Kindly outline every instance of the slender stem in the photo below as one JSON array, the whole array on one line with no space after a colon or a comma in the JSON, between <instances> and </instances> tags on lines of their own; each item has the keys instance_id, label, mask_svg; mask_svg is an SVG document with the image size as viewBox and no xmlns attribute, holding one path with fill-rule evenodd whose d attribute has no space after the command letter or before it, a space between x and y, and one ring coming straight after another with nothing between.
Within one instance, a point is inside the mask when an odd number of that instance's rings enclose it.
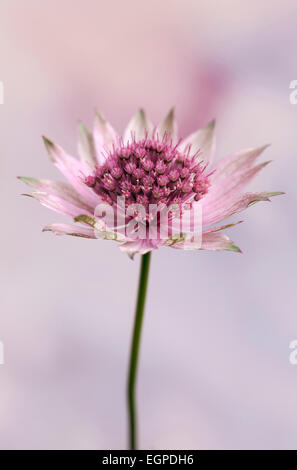
<instances>
[{"instance_id":1,"label":"slender stem","mask_svg":"<svg viewBox=\"0 0 297 470\"><path fill-rule=\"evenodd\" d=\"M135 388L137 372L138 361L140 341L146 295L147 289L149 270L151 253L150 252L142 256L139 280L137 300L133 334L131 346L129 367L128 388L128 398L129 420L129 445L131 450L135 450L137 447L137 422L135 402Z\"/></svg>"}]
</instances>

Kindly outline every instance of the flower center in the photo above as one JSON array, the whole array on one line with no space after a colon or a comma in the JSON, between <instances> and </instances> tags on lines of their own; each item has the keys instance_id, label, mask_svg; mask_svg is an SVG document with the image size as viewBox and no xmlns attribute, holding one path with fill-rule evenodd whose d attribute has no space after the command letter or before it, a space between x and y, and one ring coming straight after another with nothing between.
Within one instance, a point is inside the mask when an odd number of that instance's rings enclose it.
<instances>
[{"instance_id":1,"label":"flower center","mask_svg":"<svg viewBox=\"0 0 297 470\"><path fill-rule=\"evenodd\" d=\"M120 141L118 147L109 152L105 163L95 169L94 173L85 178L85 183L95 191L104 201L111 205L116 204L118 197L124 197L126 206L137 203L144 205L148 213L149 204L164 204L168 207L172 204L182 204L193 200L198 201L207 193L209 185L209 175L205 174L206 165L201 162L197 162L196 156L189 156L189 150L182 154L165 135L162 140L155 137L130 142L125 145Z\"/></svg>"}]
</instances>

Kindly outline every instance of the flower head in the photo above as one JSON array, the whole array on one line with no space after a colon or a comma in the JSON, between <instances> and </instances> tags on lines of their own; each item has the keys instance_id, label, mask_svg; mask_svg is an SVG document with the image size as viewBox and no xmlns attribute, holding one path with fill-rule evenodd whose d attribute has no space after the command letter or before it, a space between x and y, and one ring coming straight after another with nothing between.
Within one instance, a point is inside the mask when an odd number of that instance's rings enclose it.
<instances>
[{"instance_id":1,"label":"flower head","mask_svg":"<svg viewBox=\"0 0 297 470\"><path fill-rule=\"evenodd\" d=\"M163 245L179 249L199 249L240 251L227 236L219 232L236 224L213 226L254 203L282 193L243 193L242 191L250 181L268 162L255 165L256 160L266 147L246 150L231 155L214 164L212 160L214 149L214 121L183 140L178 140L174 114L171 110L163 123L154 128L141 109L130 122L122 137L118 136L109 123L97 112L92 134L84 125L79 124L79 161L45 138L44 142L52 161L66 178L68 183L26 178L20 178L36 190L30 195L52 210L71 217L77 224L52 224L44 229L60 234L65 234L88 238L104 238L121 242L120 248L132 257L138 252L144 254Z\"/></svg>"}]
</instances>

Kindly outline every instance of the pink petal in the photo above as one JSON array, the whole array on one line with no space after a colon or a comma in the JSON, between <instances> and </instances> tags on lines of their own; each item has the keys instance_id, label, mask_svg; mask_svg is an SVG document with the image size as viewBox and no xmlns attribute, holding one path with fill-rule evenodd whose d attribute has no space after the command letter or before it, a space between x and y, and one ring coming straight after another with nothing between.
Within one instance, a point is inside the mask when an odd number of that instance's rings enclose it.
<instances>
[{"instance_id":1,"label":"pink petal","mask_svg":"<svg viewBox=\"0 0 297 470\"><path fill-rule=\"evenodd\" d=\"M111 125L107 122L101 114L97 110L95 117L93 135L96 152L98 161L100 165L103 164L106 158L106 150L111 150L113 145L117 140L117 135L115 131Z\"/></svg>"},{"instance_id":2,"label":"pink petal","mask_svg":"<svg viewBox=\"0 0 297 470\"><path fill-rule=\"evenodd\" d=\"M119 242L123 242L127 240L127 239L122 233L116 232L111 229L106 225L105 221L99 218L90 216L87 214L79 214L73 219L77 222L88 225L94 229L94 234L95 238L115 241Z\"/></svg>"},{"instance_id":3,"label":"pink petal","mask_svg":"<svg viewBox=\"0 0 297 470\"><path fill-rule=\"evenodd\" d=\"M93 214L93 210L92 206L88 205L84 199L78 194L72 186L67 183L48 180L31 178L23 177L18 178L39 192L44 193L47 195L54 196L71 204L78 207L81 212L86 211L89 213Z\"/></svg>"},{"instance_id":4,"label":"pink petal","mask_svg":"<svg viewBox=\"0 0 297 470\"><path fill-rule=\"evenodd\" d=\"M269 198L277 195L284 194L280 192L268 193L262 192L264 193L251 193L239 194L235 197L224 200L222 197L222 201L213 202L215 204L203 207L203 226L211 225L229 217L234 214L240 212L248 207L252 204L261 201L269 201Z\"/></svg>"},{"instance_id":5,"label":"pink petal","mask_svg":"<svg viewBox=\"0 0 297 470\"><path fill-rule=\"evenodd\" d=\"M68 235L80 237L87 238L95 239L94 232L92 229L78 226L71 224L56 223L48 226L44 227L43 231L50 231L56 234L57 235Z\"/></svg>"},{"instance_id":6,"label":"pink petal","mask_svg":"<svg viewBox=\"0 0 297 470\"><path fill-rule=\"evenodd\" d=\"M225 250L237 252L241 253L241 250L225 235L221 233L215 232L209 232L211 233L206 233L202 235L202 242L201 249L206 250L210 250L214 251L221 250Z\"/></svg>"},{"instance_id":7,"label":"pink petal","mask_svg":"<svg viewBox=\"0 0 297 470\"><path fill-rule=\"evenodd\" d=\"M92 207L96 207L100 201L97 195L85 184L83 180L85 176L83 172L83 167L81 162L66 153L61 147L54 144L50 141L44 137L44 142L47 150L51 159L55 165L60 171L68 180L70 183L83 198L87 204L91 205Z\"/></svg>"},{"instance_id":8,"label":"pink petal","mask_svg":"<svg viewBox=\"0 0 297 470\"><path fill-rule=\"evenodd\" d=\"M136 253L138 253L142 255L154 250L155 249L157 249L159 245L161 245L160 241L143 239L143 240L128 241L120 246L120 250L127 253L130 258L133 259Z\"/></svg>"},{"instance_id":9,"label":"pink petal","mask_svg":"<svg viewBox=\"0 0 297 470\"><path fill-rule=\"evenodd\" d=\"M32 197L37 200L41 203L41 204L50 209L61 214L69 216L73 218L77 216L82 213L82 208L78 207L71 203L59 197L53 195L42 193L36 192L31 194L26 194L24 195Z\"/></svg>"},{"instance_id":10,"label":"pink petal","mask_svg":"<svg viewBox=\"0 0 297 470\"><path fill-rule=\"evenodd\" d=\"M219 161L214 167L215 171L212 176L211 179L212 184L215 184L221 181L247 169L252 167L256 160L269 145L266 145L258 148L247 149L237 152L226 157Z\"/></svg>"},{"instance_id":11,"label":"pink petal","mask_svg":"<svg viewBox=\"0 0 297 470\"><path fill-rule=\"evenodd\" d=\"M203 233L201 242L197 244L189 239L184 242L177 243L171 246L176 249L190 250L208 250L212 251L225 250L238 252L242 251L236 246L233 243L226 235L220 233L214 232L207 233Z\"/></svg>"},{"instance_id":12,"label":"pink petal","mask_svg":"<svg viewBox=\"0 0 297 470\"><path fill-rule=\"evenodd\" d=\"M80 157L82 161L88 165L92 169L98 164L94 142L92 134L88 129L83 123L79 123L78 128L78 152Z\"/></svg>"},{"instance_id":13,"label":"pink petal","mask_svg":"<svg viewBox=\"0 0 297 470\"><path fill-rule=\"evenodd\" d=\"M220 206L225 205L237 195L257 174L262 169L269 163L269 161L260 164L254 167L245 169L245 170L237 172L215 184L210 187L209 191L203 199L201 199L201 203L203 208L203 214L207 213L211 207L218 205Z\"/></svg>"},{"instance_id":14,"label":"pink petal","mask_svg":"<svg viewBox=\"0 0 297 470\"><path fill-rule=\"evenodd\" d=\"M226 201L222 198L212 202L214 203L207 206L202 206L202 224L204 228L218 222L244 210L254 203L261 201L270 201L269 197L285 194L282 192L262 192L260 193L252 193L238 194L234 197L230 198ZM189 230L191 223L191 211L185 211L183 215L183 230ZM194 211L196 207L199 216L201 209L201 204L203 204L203 198L202 200L194 204Z\"/></svg>"},{"instance_id":15,"label":"pink petal","mask_svg":"<svg viewBox=\"0 0 297 470\"><path fill-rule=\"evenodd\" d=\"M129 140L130 142L134 136L136 141L145 138L146 134L150 135L153 129L152 123L148 120L144 110L140 109L135 116L133 116L124 132L123 142L126 144Z\"/></svg>"},{"instance_id":16,"label":"pink petal","mask_svg":"<svg viewBox=\"0 0 297 470\"><path fill-rule=\"evenodd\" d=\"M188 148L190 149L189 154L193 157L199 150L199 155L197 155L197 160L202 161L206 163L212 161L215 149L215 121L213 120L204 128L200 129L193 133L180 143L179 149L186 152Z\"/></svg>"},{"instance_id":17,"label":"pink petal","mask_svg":"<svg viewBox=\"0 0 297 470\"><path fill-rule=\"evenodd\" d=\"M242 220L234 223L227 224L220 226L216 226L209 229L203 231L203 234L216 232L221 231L226 229L231 228L237 225L242 223L244 221Z\"/></svg>"},{"instance_id":18,"label":"pink petal","mask_svg":"<svg viewBox=\"0 0 297 470\"><path fill-rule=\"evenodd\" d=\"M175 119L174 108L172 108L162 123L158 126L157 131L157 133L162 140L162 138L166 132L166 135L174 141L176 141L177 137L177 124Z\"/></svg>"}]
</instances>

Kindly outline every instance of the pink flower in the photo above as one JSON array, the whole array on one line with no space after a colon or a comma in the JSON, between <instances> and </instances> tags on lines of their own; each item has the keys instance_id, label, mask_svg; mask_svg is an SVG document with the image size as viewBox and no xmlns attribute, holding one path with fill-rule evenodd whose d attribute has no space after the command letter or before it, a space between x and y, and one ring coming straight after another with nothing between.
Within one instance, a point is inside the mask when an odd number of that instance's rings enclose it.
<instances>
[{"instance_id":1,"label":"pink flower","mask_svg":"<svg viewBox=\"0 0 297 470\"><path fill-rule=\"evenodd\" d=\"M66 178L69 183L20 177L35 190L31 195L48 208L72 218L76 224L58 223L45 227L45 231L94 239L99 238L116 240L121 243L120 249L132 257L137 253L144 254L163 245L178 249L230 250L240 252L239 248L221 231L234 225L214 225L258 201L269 201L269 197L281 194L281 192L243 193L245 187L268 162L255 164L256 160L266 147L245 150L231 155L213 165L213 157L215 144L214 131L215 125L214 121L183 140L177 140L177 127L172 109L162 124L155 128L141 109L132 119L125 130L123 137L119 137L113 128L100 114L96 114L93 133L80 123L78 147L80 161L66 153L63 149L44 138L45 145L52 161ZM167 217L167 226L161 217L165 212ZM200 220L198 226L195 221L196 214ZM108 209L102 214L103 206ZM151 227L155 229L154 236Z\"/></svg>"}]
</instances>

